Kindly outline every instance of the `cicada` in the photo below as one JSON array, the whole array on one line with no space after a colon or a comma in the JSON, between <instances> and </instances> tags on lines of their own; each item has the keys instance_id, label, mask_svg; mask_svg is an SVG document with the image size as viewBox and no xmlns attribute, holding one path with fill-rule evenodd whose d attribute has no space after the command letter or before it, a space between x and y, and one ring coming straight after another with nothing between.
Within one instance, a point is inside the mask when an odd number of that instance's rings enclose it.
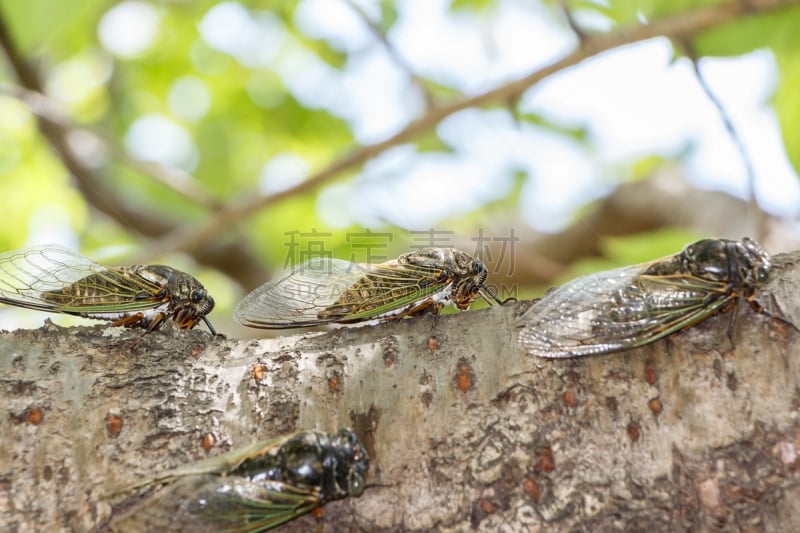
<instances>
[{"instance_id":1,"label":"cicada","mask_svg":"<svg viewBox=\"0 0 800 533\"><path fill-rule=\"evenodd\" d=\"M313 511L317 512L325 503L350 496L357 497L363 493L369 464L365 449L351 429L342 427L337 433L300 432L260 442L166 472L126 492L137 491L129 497L139 500L132 505L117 506L118 512L111 524L111 531L186 531L249 532L266 531Z\"/></svg>"},{"instance_id":2,"label":"cicada","mask_svg":"<svg viewBox=\"0 0 800 533\"><path fill-rule=\"evenodd\" d=\"M768 279L771 266L770 257L760 245L751 239L745 238L741 241L722 239L704 239L689 245L681 252L649 263L615 269L578 278L547 294L522 316L521 345L528 354L541 357L559 358L611 353L642 346L694 325L715 314L726 312L744 299L755 311L795 327L790 322L770 314L755 299L757 287Z\"/></svg>"},{"instance_id":3,"label":"cicada","mask_svg":"<svg viewBox=\"0 0 800 533\"><path fill-rule=\"evenodd\" d=\"M77 253L58 246L41 246L0 254L0 303L38 310L112 321L113 326L140 327L151 331L159 328L166 319L172 319L181 329L191 329L202 319L213 334L217 334L206 317L214 308L214 300L200 282L188 274L164 265L136 265L129 267L108 267L102 266Z\"/></svg>"},{"instance_id":4,"label":"cicada","mask_svg":"<svg viewBox=\"0 0 800 533\"><path fill-rule=\"evenodd\" d=\"M405 254L394 260L380 264L368 265L330 258L316 258L305 263L254 290L239 303L234 312L235 319L244 325L257 328L272 329L303 327L335 322L349 323L415 316L426 313L437 314L447 303L452 303L460 310L467 310L479 295L488 303L502 303L485 284L488 272L482 261L456 249L429 247Z\"/></svg>"}]
</instances>

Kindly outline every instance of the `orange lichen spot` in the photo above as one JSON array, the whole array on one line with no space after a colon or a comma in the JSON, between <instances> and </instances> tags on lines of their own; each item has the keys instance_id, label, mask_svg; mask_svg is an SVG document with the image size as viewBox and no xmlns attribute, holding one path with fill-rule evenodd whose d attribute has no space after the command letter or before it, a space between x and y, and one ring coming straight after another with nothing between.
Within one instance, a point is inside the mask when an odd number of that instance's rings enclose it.
<instances>
[{"instance_id":1,"label":"orange lichen spot","mask_svg":"<svg viewBox=\"0 0 800 533\"><path fill-rule=\"evenodd\" d=\"M396 337L392 335L385 338L382 342L383 353L382 357L387 368L391 368L396 361L398 354L398 341Z\"/></svg>"},{"instance_id":2,"label":"orange lichen spot","mask_svg":"<svg viewBox=\"0 0 800 533\"><path fill-rule=\"evenodd\" d=\"M208 433L203 436L202 442L202 446L205 451L209 452L214 445L216 441L215 437L212 433Z\"/></svg>"},{"instance_id":3,"label":"orange lichen spot","mask_svg":"<svg viewBox=\"0 0 800 533\"><path fill-rule=\"evenodd\" d=\"M203 350L202 346L197 345L193 347L191 355L195 359L199 357Z\"/></svg>"},{"instance_id":4,"label":"orange lichen spot","mask_svg":"<svg viewBox=\"0 0 800 533\"><path fill-rule=\"evenodd\" d=\"M114 415L108 415L106 422L106 427L108 432L112 435L116 435L122 430L123 424L121 417Z\"/></svg>"},{"instance_id":5,"label":"orange lichen spot","mask_svg":"<svg viewBox=\"0 0 800 533\"><path fill-rule=\"evenodd\" d=\"M481 499L479 505L483 512L489 515L494 514L497 509L497 505L489 500L485 499Z\"/></svg>"},{"instance_id":6,"label":"orange lichen spot","mask_svg":"<svg viewBox=\"0 0 800 533\"><path fill-rule=\"evenodd\" d=\"M456 379L457 388L463 393L466 394L472 386L472 380L470 370L470 366L465 363L459 363Z\"/></svg>"},{"instance_id":7,"label":"orange lichen spot","mask_svg":"<svg viewBox=\"0 0 800 533\"><path fill-rule=\"evenodd\" d=\"M334 393L338 392L338 390L340 383L339 377L336 375L334 375L328 378L328 386L330 393Z\"/></svg>"},{"instance_id":8,"label":"orange lichen spot","mask_svg":"<svg viewBox=\"0 0 800 533\"><path fill-rule=\"evenodd\" d=\"M33 407L27 410L25 418L27 422L33 425L39 425L43 420L43 410L39 407Z\"/></svg>"},{"instance_id":9,"label":"orange lichen spot","mask_svg":"<svg viewBox=\"0 0 800 533\"><path fill-rule=\"evenodd\" d=\"M253 367L253 376L256 381L258 381L262 380L265 374L265 368L260 364L255 364Z\"/></svg>"},{"instance_id":10,"label":"orange lichen spot","mask_svg":"<svg viewBox=\"0 0 800 533\"><path fill-rule=\"evenodd\" d=\"M435 337L430 337L427 342L428 349L432 352L436 352L439 348L439 343L437 338Z\"/></svg>"},{"instance_id":11,"label":"orange lichen spot","mask_svg":"<svg viewBox=\"0 0 800 533\"><path fill-rule=\"evenodd\" d=\"M550 472L554 470L554 462L551 447L547 446L548 447L541 447L536 449L536 463L535 470L538 472Z\"/></svg>"},{"instance_id":12,"label":"orange lichen spot","mask_svg":"<svg viewBox=\"0 0 800 533\"><path fill-rule=\"evenodd\" d=\"M648 384L652 386L656 383L657 377L655 370L651 367L647 367L645 370L645 379Z\"/></svg>"},{"instance_id":13,"label":"orange lichen spot","mask_svg":"<svg viewBox=\"0 0 800 533\"><path fill-rule=\"evenodd\" d=\"M655 416L660 415L663 406L659 398L652 398L648 403L649 407Z\"/></svg>"},{"instance_id":14,"label":"orange lichen spot","mask_svg":"<svg viewBox=\"0 0 800 533\"><path fill-rule=\"evenodd\" d=\"M527 477L523 483L523 489L528 496L535 501L538 501L540 492L538 483L535 479L531 477Z\"/></svg>"},{"instance_id":15,"label":"orange lichen spot","mask_svg":"<svg viewBox=\"0 0 800 533\"><path fill-rule=\"evenodd\" d=\"M572 408L577 404L577 400L575 394L570 390L566 390L563 394L563 400L566 406Z\"/></svg>"},{"instance_id":16,"label":"orange lichen spot","mask_svg":"<svg viewBox=\"0 0 800 533\"><path fill-rule=\"evenodd\" d=\"M640 437L640 431L638 425L632 422L627 427L628 436L632 442L637 442Z\"/></svg>"}]
</instances>

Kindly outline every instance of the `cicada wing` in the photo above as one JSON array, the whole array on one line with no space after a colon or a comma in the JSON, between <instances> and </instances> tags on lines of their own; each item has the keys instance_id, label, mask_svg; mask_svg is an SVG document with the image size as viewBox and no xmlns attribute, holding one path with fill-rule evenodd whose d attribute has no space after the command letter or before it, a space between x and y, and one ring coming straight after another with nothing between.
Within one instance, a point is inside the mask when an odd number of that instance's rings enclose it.
<instances>
[{"instance_id":1,"label":"cicada wing","mask_svg":"<svg viewBox=\"0 0 800 533\"><path fill-rule=\"evenodd\" d=\"M323 504L322 490L314 490L295 487L286 483L276 481L258 482L243 478L232 478L219 480L216 486L210 487L214 492L207 495L201 508L196 508L195 514L201 522L215 524L218 531L253 532L266 531L302 516Z\"/></svg>"},{"instance_id":2,"label":"cicada wing","mask_svg":"<svg viewBox=\"0 0 800 533\"><path fill-rule=\"evenodd\" d=\"M520 334L520 343L529 355L551 358L577 357L621 351L649 343L696 323L713 314L731 300L724 283L708 281L679 273L666 275L642 275L648 265L637 265L581 277L546 295L522 316L523 328Z\"/></svg>"},{"instance_id":3,"label":"cicada wing","mask_svg":"<svg viewBox=\"0 0 800 533\"><path fill-rule=\"evenodd\" d=\"M58 303L41 298L43 293L60 290L83 278L106 270L104 267L73 251L57 246L41 246L8 252L0 255L0 302L33 309L48 311L59 311L62 306Z\"/></svg>"},{"instance_id":4,"label":"cicada wing","mask_svg":"<svg viewBox=\"0 0 800 533\"><path fill-rule=\"evenodd\" d=\"M276 447L280 446L297 434L292 433L286 435L256 442L249 445L237 448L216 456L210 457L164 471L141 482L122 489L110 495L110 497L117 497L125 495L130 495L145 488L161 484L170 484L183 477L201 476L206 474L225 475L234 470L246 460L268 453Z\"/></svg>"},{"instance_id":5,"label":"cicada wing","mask_svg":"<svg viewBox=\"0 0 800 533\"><path fill-rule=\"evenodd\" d=\"M442 270L438 268L403 264L392 262L375 265L363 265L342 260L321 258L310 261L254 290L240 302L234 312L235 319L245 325L258 328L273 329L302 327L334 322L351 322L376 318L443 290L445 286L440 280Z\"/></svg>"},{"instance_id":6,"label":"cicada wing","mask_svg":"<svg viewBox=\"0 0 800 533\"><path fill-rule=\"evenodd\" d=\"M112 520L110 530L115 531L158 531L247 532L267 531L309 512L321 504L321 494L317 491L301 489L276 481L257 482L237 476L226 477L212 474L195 474L176 478L152 492L143 494L140 500L127 507Z\"/></svg>"},{"instance_id":7,"label":"cicada wing","mask_svg":"<svg viewBox=\"0 0 800 533\"><path fill-rule=\"evenodd\" d=\"M214 495L215 488L222 478L212 474L199 474L176 477L163 486L151 487L150 490L134 496L115 506L114 514L109 527L110 531L120 533L150 531L186 531L211 532L219 530L215 524L203 524L197 517L198 506L203 502L205 497Z\"/></svg>"},{"instance_id":8,"label":"cicada wing","mask_svg":"<svg viewBox=\"0 0 800 533\"><path fill-rule=\"evenodd\" d=\"M344 291L365 274L367 268L359 264L337 259L318 258L309 261L259 287L247 295L237 306L234 312L234 318L244 325L258 328L275 329L316 325L333 321L333 319L320 319L319 312L334 303Z\"/></svg>"},{"instance_id":9,"label":"cicada wing","mask_svg":"<svg viewBox=\"0 0 800 533\"><path fill-rule=\"evenodd\" d=\"M104 267L73 251L57 246L41 246L6 253L0 256L0 302L38 310L87 315L112 311L120 312L150 309L162 303L161 287L126 269Z\"/></svg>"}]
</instances>

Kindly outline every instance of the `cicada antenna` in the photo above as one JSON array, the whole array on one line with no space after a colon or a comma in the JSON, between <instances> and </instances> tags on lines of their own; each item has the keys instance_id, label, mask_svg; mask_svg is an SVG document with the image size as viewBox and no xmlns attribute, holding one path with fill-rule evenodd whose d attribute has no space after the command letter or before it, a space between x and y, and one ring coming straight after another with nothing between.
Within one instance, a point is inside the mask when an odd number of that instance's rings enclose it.
<instances>
[{"instance_id":1,"label":"cicada antenna","mask_svg":"<svg viewBox=\"0 0 800 533\"><path fill-rule=\"evenodd\" d=\"M480 292L481 296L488 304L492 305L492 301L487 297L487 293L494 301L501 306L510 301L515 301L518 299L511 297L501 301L495 293L485 284L480 284Z\"/></svg>"},{"instance_id":2,"label":"cicada antenna","mask_svg":"<svg viewBox=\"0 0 800 533\"><path fill-rule=\"evenodd\" d=\"M206 316L202 316L201 318L204 322L208 328L212 335L217 336L218 334Z\"/></svg>"}]
</instances>

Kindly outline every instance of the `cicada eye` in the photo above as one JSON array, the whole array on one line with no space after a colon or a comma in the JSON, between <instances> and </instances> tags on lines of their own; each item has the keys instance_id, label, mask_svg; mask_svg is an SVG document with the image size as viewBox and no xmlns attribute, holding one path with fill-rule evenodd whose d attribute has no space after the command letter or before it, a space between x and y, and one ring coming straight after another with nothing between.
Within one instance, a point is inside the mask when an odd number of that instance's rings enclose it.
<instances>
[{"instance_id":1,"label":"cicada eye","mask_svg":"<svg viewBox=\"0 0 800 533\"><path fill-rule=\"evenodd\" d=\"M477 275L481 273L485 268L484 264L478 259L473 259L470 265L470 269L473 275Z\"/></svg>"},{"instance_id":2,"label":"cicada eye","mask_svg":"<svg viewBox=\"0 0 800 533\"><path fill-rule=\"evenodd\" d=\"M365 483L364 478L361 474L353 472L349 477L348 482L348 494L352 496L360 496L363 492Z\"/></svg>"},{"instance_id":3,"label":"cicada eye","mask_svg":"<svg viewBox=\"0 0 800 533\"><path fill-rule=\"evenodd\" d=\"M757 280L759 283L763 283L767 281L769 273L769 268L764 266L760 266L762 267L757 268L756 273L757 271Z\"/></svg>"},{"instance_id":4,"label":"cicada eye","mask_svg":"<svg viewBox=\"0 0 800 533\"><path fill-rule=\"evenodd\" d=\"M206 299L207 295L207 291L204 289L194 289L190 294L190 298L191 302L197 304L201 302Z\"/></svg>"}]
</instances>

